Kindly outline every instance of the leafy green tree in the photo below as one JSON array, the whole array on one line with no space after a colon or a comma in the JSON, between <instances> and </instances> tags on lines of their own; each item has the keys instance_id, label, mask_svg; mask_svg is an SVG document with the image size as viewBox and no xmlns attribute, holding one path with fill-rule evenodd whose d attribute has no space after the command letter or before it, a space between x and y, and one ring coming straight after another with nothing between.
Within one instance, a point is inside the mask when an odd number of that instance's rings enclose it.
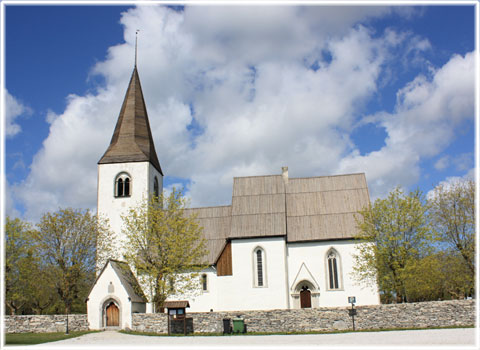
<instances>
[{"instance_id":1,"label":"leafy green tree","mask_svg":"<svg viewBox=\"0 0 480 350\"><path fill-rule=\"evenodd\" d=\"M162 194L160 198L153 197L145 200L136 207L132 208L123 218L124 222L123 232L126 237L124 248L126 261L135 269L141 283L148 286L150 297L154 304L156 312L162 310L164 302L170 295L180 295L194 291L198 288L198 272L206 267L204 261L207 255L206 242L202 234L203 230L196 221L194 216L186 216L184 212L187 202L180 191L174 190L168 195Z\"/></svg>"},{"instance_id":2,"label":"leafy green tree","mask_svg":"<svg viewBox=\"0 0 480 350\"><path fill-rule=\"evenodd\" d=\"M386 199L377 199L374 205L361 211L357 217L357 222L359 233L356 238L365 243L357 245L357 251L355 255L354 274L358 280L371 284L373 282L377 282L384 302L389 302L394 298L397 302L408 301L408 287L407 282L411 275L417 273L415 268L418 264L418 260L428 255L431 249L432 237L426 215L427 207L424 202L423 197L419 191L412 192L407 195L401 189L397 188L390 193Z\"/></svg>"},{"instance_id":3,"label":"leafy green tree","mask_svg":"<svg viewBox=\"0 0 480 350\"><path fill-rule=\"evenodd\" d=\"M443 267L443 262L439 254L433 253L412 261L405 269L405 287L409 302L415 302L433 300L443 299L445 295Z\"/></svg>"},{"instance_id":4,"label":"leafy green tree","mask_svg":"<svg viewBox=\"0 0 480 350\"><path fill-rule=\"evenodd\" d=\"M443 299L462 299L468 296L473 296L475 282L474 277L470 270L465 263L463 257L456 251L450 250L439 252L438 256L441 262L441 270L439 274L442 278L443 286Z\"/></svg>"},{"instance_id":5,"label":"leafy green tree","mask_svg":"<svg viewBox=\"0 0 480 350\"><path fill-rule=\"evenodd\" d=\"M17 313L28 304L29 301L27 293L30 286L29 281L31 274L29 268L29 263L32 259L34 250L31 244L31 226L17 218L11 220L7 215L5 227L5 302L12 315Z\"/></svg>"},{"instance_id":6,"label":"leafy green tree","mask_svg":"<svg viewBox=\"0 0 480 350\"><path fill-rule=\"evenodd\" d=\"M52 284L64 307L65 312L69 314L73 310L79 312L83 312L85 308L84 301L88 288L95 278L96 258L103 259L111 254L109 246L113 235L104 221L100 220L88 211L67 208L51 213L44 214L32 235L38 255L44 267L43 271L46 275L46 279Z\"/></svg>"},{"instance_id":7,"label":"leafy green tree","mask_svg":"<svg viewBox=\"0 0 480 350\"><path fill-rule=\"evenodd\" d=\"M466 265L471 272L472 278L475 273L475 183L469 180L467 181L459 181L449 184L440 184L434 190L433 195L429 198L430 208L430 217L436 234L439 239L457 251L463 258Z\"/></svg>"},{"instance_id":8,"label":"leafy green tree","mask_svg":"<svg viewBox=\"0 0 480 350\"><path fill-rule=\"evenodd\" d=\"M473 280L468 268L465 264L461 255L457 251L448 250L446 251L438 251L428 255L418 260L408 268L411 269L407 275L406 284L409 301L423 301L445 299L462 299L466 296L470 295L473 287Z\"/></svg>"}]
</instances>

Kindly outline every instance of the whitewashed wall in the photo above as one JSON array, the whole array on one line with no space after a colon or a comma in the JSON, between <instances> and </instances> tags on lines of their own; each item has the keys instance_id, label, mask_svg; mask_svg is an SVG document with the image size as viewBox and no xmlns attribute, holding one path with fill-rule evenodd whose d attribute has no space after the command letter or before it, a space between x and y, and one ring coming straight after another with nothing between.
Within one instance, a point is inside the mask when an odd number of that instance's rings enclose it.
<instances>
[{"instance_id":1,"label":"whitewashed wall","mask_svg":"<svg viewBox=\"0 0 480 350\"><path fill-rule=\"evenodd\" d=\"M291 296L291 302L292 308L299 308L298 302L292 295L297 284L301 280L297 278L304 263L318 287L318 304L312 306L327 307L348 306L348 296L356 296L357 305L376 305L380 303L379 295L376 288L368 287L356 283L352 275L353 269L353 255L355 252L355 242L351 240L347 241L332 241L300 243L289 243L287 247L288 253L289 292ZM339 272L340 289L336 290L328 290L328 276L327 253L333 247L338 253L340 257Z\"/></svg>"},{"instance_id":2,"label":"whitewashed wall","mask_svg":"<svg viewBox=\"0 0 480 350\"><path fill-rule=\"evenodd\" d=\"M159 190L161 193L163 186L163 178L159 172L148 162L135 162L131 163L107 164L98 164L98 189L97 210L98 214L108 219L111 229L115 232L118 237L115 242L117 253L116 258L122 260L122 253L121 248L124 238L122 234L122 228L123 222L121 216L126 214L130 208L138 205L141 201L146 199L147 194L153 193L153 189L154 177L157 176L159 184ZM115 197L115 180L118 174L125 172L131 176L130 197Z\"/></svg>"},{"instance_id":3,"label":"whitewashed wall","mask_svg":"<svg viewBox=\"0 0 480 350\"><path fill-rule=\"evenodd\" d=\"M244 310L267 310L287 307L287 300L285 292L286 285L285 272L285 242L282 236L273 238L261 238L232 240L232 262L233 278L218 277L218 309L223 311ZM265 251L264 274L264 287L255 287L254 270L254 251L257 247L261 247Z\"/></svg>"},{"instance_id":4,"label":"whitewashed wall","mask_svg":"<svg viewBox=\"0 0 480 350\"><path fill-rule=\"evenodd\" d=\"M178 297L177 300L181 300L185 299L189 300L190 307L186 312L207 312L211 310L217 311L218 285L218 279L223 277L217 277L216 271L213 267L209 267L200 273L198 279L198 289L193 293L184 297ZM202 290L201 281L201 275L206 273L207 277L207 290L205 291ZM175 300L174 298L170 298L171 300Z\"/></svg>"},{"instance_id":5,"label":"whitewashed wall","mask_svg":"<svg viewBox=\"0 0 480 350\"><path fill-rule=\"evenodd\" d=\"M190 301L190 312L224 311L245 310L264 310L287 307L286 283L285 274L285 242L282 237L275 238L261 238L232 240L232 276L217 276L215 271L211 268L206 271L209 283L209 291L201 294ZM255 287L254 276L254 249L260 247L265 251L264 272L264 287Z\"/></svg>"},{"instance_id":6,"label":"whitewashed wall","mask_svg":"<svg viewBox=\"0 0 480 350\"><path fill-rule=\"evenodd\" d=\"M297 243L288 243L286 246L283 237L232 240L232 254L233 276L217 276L215 271L212 267L204 271L208 277L208 292L201 292L199 279L199 290L197 296L175 296L171 300L189 299L191 307L188 311L193 312L250 310L260 310L296 308L300 308L299 296L297 287L305 280L312 284L312 307L337 307L348 306L348 296L355 296L357 301L356 305L378 305L380 301L378 291L372 287L366 287L356 282L352 276L353 266L353 255L355 251L355 242L351 240L347 241L336 241ZM336 290L328 290L328 275L327 254L333 247L338 255L338 265L340 288ZM254 260L253 255L256 247L264 249L266 255L264 279L265 283L264 287L256 287L254 281ZM288 286L286 280L286 266L288 266Z\"/></svg>"}]
</instances>

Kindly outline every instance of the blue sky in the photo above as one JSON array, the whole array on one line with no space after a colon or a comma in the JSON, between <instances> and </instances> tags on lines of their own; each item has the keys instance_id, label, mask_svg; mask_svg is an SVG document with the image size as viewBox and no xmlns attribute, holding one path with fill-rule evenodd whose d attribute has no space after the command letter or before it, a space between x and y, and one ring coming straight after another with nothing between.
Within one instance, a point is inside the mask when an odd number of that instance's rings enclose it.
<instances>
[{"instance_id":1,"label":"blue sky","mask_svg":"<svg viewBox=\"0 0 480 350\"><path fill-rule=\"evenodd\" d=\"M474 143L475 9L474 5L452 6L263 6L189 6L172 9L158 4L145 6L20 6L3 4L5 17L5 144L6 214L34 221L45 211L69 206L96 210L96 163L108 146L133 67L135 30L140 28L138 66L158 156L165 175L165 187L183 185L194 206L230 204L232 176L279 174L282 166L288 165L290 177L317 176L365 171L372 199L383 197L396 186L427 192L440 182L474 175Z\"/></svg>"}]
</instances>

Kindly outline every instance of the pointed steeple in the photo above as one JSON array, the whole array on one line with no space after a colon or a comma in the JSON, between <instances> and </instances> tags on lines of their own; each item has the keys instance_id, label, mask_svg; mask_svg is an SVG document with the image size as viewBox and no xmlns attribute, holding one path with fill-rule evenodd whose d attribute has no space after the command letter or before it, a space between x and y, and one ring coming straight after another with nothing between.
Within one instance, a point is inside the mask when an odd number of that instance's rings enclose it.
<instances>
[{"instance_id":1,"label":"pointed steeple","mask_svg":"<svg viewBox=\"0 0 480 350\"><path fill-rule=\"evenodd\" d=\"M136 65L135 66L132 75L124 100L109 147L97 164L136 162L148 161L163 175L156 153L149 123L148 116Z\"/></svg>"}]
</instances>

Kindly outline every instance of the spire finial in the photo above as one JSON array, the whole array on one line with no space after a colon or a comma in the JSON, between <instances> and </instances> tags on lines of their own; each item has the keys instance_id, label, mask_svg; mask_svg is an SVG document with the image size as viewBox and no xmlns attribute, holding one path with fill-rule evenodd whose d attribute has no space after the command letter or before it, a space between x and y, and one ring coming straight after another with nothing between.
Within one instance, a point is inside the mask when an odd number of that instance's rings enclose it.
<instances>
[{"instance_id":1,"label":"spire finial","mask_svg":"<svg viewBox=\"0 0 480 350\"><path fill-rule=\"evenodd\" d=\"M141 30L137 29L136 31L135 46L135 65L134 65L136 68L137 64L137 44L138 32Z\"/></svg>"}]
</instances>

